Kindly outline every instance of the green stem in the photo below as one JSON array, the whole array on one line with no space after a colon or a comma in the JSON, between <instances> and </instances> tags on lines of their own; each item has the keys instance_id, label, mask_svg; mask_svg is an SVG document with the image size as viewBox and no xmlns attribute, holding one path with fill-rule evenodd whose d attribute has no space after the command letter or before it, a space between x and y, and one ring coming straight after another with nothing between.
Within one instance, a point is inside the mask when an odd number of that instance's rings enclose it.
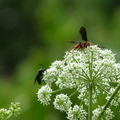
<instances>
[{"instance_id":1,"label":"green stem","mask_svg":"<svg viewBox=\"0 0 120 120\"><path fill-rule=\"evenodd\" d=\"M92 120L92 84L90 82L89 87L89 100L88 113L88 120Z\"/></svg>"},{"instance_id":2,"label":"green stem","mask_svg":"<svg viewBox=\"0 0 120 120\"><path fill-rule=\"evenodd\" d=\"M112 101L114 97L118 92L120 88L120 84L119 84L114 92L111 96L110 98L105 105L103 109L99 115L99 120L104 113L106 109L107 107L108 109L108 105L109 106L111 101Z\"/></svg>"},{"instance_id":3,"label":"green stem","mask_svg":"<svg viewBox=\"0 0 120 120\"><path fill-rule=\"evenodd\" d=\"M91 59L89 61L89 73L90 71L89 75L90 73L89 86L89 100L88 113L88 120L92 120L92 88L93 90L92 85L92 81L93 83L92 78L92 73L93 65L92 67L93 63L93 52L91 53L92 55L92 59L90 56Z\"/></svg>"},{"instance_id":4,"label":"green stem","mask_svg":"<svg viewBox=\"0 0 120 120\"><path fill-rule=\"evenodd\" d=\"M69 88L61 88L63 89L58 89L51 92L54 93L59 92L63 90L64 90Z\"/></svg>"},{"instance_id":5,"label":"green stem","mask_svg":"<svg viewBox=\"0 0 120 120\"><path fill-rule=\"evenodd\" d=\"M9 119L12 115L12 113L11 113L3 120L5 120Z\"/></svg>"},{"instance_id":6,"label":"green stem","mask_svg":"<svg viewBox=\"0 0 120 120\"><path fill-rule=\"evenodd\" d=\"M68 96L70 97L74 95L77 91L78 90L74 91L71 95Z\"/></svg>"}]
</instances>

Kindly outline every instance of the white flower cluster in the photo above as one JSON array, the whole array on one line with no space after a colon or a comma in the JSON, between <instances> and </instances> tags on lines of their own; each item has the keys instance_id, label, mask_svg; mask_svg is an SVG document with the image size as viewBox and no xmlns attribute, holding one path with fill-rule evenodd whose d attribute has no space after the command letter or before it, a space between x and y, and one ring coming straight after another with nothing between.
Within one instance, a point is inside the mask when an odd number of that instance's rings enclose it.
<instances>
[{"instance_id":1,"label":"white flower cluster","mask_svg":"<svg viewBox=\"0 0 120 120\"><path fill-rule=\"evenodd\" d=\"M113 119L114 116L113 113L110 108L107 108L104 114L104 116L99 120L108 120ZM103 106L100 107L100 105L98 108L93 111L93 113L92 120L98 120L98 117L100 113L102 110Z\"/></svg>"},{"instance_id":2,"label":"white flower cluster","mask_svg":"<svg viewBox=\"0 0 120 120\"><path fill-rule=\"evenodd\" d=\"M52 90L48 85L44 85L46 86L42 86L41 89L40 88L37 94L38 94L38 100L44 105L48 105L50 100L52 100L50 98Z\"/></svg>"},{"instance_id":3,"label":"white flower cluster","mask_svg":"<svg viewBox=\"0 0 120 120\"><path fill-rule=\"evenodd\" d=\"M86 119L87 113L83 108L83 106L80 106L76 105L72 108L71 106L70 108L67 114L68 114L67 118L70 120L86 120L87 118Z\"/></svg>"},{"instance_id":4,"label":"white flower cluster","mask_svg":"<svg viewBox=\"0 0 120 120\"><path fill-rule=\"evenodd\" d=\"M17 116L19 113L20 115L21 108L20 107L20 103L19 102L15 102L14 104L12 101L9 109L1 108L0 111L0 120L5 120L9 119L12 115Z\"/></svg>"},{"instance_id":5,"label":"white flower cluster","mask_svg":"<svg viewBox=\"0 0 120 120\"><path fill-rule=\"evenodd\" d=\"M59 111L64 111L64 112L68 111L68 110L71 106L72 102L71 102L69 97L67 95L63 94L58 94L60 95L57 95L54 102L53 103L56 109L61 110Z\"/></svg>"},{"instance_id":6,"label":"white flower cluster","mask_svg":"<svg viewBox=\"0 0 120 120\"><path fill-rule=\"evenodd\" d=\"M53 82L60 90L65 89L76 89L76 90L78 94L78 99L86 105L90 104L89 103L89 86L93 87L92 88L92 103L98 103L98 97L101 92L106 95L106 100L108 100L115 90L118 84L120 84L120 63L116 63L115 57L115 53L114 55L111 50L103 49L102 49L96 45L91 45L91 46L84 49L67 51L65 56L63 60L53 62L51 66L44 73L43 79L46 83L46 86L41 87L38 92L38 99L42 104L47 105L49 104L51 94L56 92L51 89ZM72 120L76 120L75 117L75 111L77 111L76 115L80 118L81 111L84 111L85 113L84 115L86 118L86 113L84 109L80 106L75 106L73 107L71 106L72 102L70 101L70 97L69 97L65 94L60 94L56 96L54 103L55 108L60 110L61 111L65 111L68 115L67 119L68 118ZM119 105L120 101L120 93L116 95L119 97L116 102L114 100L113 103L115 103L115 106ZM80 120L84 120L84 116L83 119ZM114 85L112 84L117 83ZM76 109L79 108L79 110Z\"/></svg>"},{"instance_id":7,"label":"white flower cluster","mask_svg":"<svg viewBox=\"0 0 120 120\"><path fill-rule=\"evenodd\" d=\"M11 111L4 108L1 108L0 111L0 120L4 120L5 119L10 115L11 115Z\"/></svg>"}]
</instances>

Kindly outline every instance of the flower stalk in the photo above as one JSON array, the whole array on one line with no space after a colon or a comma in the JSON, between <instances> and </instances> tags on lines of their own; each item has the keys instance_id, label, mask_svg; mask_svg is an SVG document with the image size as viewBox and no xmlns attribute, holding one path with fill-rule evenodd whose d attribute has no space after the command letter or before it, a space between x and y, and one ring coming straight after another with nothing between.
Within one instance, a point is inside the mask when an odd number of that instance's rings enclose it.
<instances>
[{"instance_id":1,"label":"flower stalk","mask_svg":"<svg viewBox=\"0 0 120 120\"><path fill-rule=\"evenodd\" d=\"M89 100L88 113L88 120L92 120L92 84L90 82L89 87Z\"/></svg>"},{"instance_id":2,"label":"flower stalk","mask_svg":"<svg viewBox=\"0 0 120 120\"><path fill-rule=\"evenodd\" d=\"M113 100L115 95L117 94L120 89L120 85L119 83L114 92L106 103L104 107L99 115L99 120L101 118L105 111L109 106L111 101Z\"/></svg>"}]
</instances>

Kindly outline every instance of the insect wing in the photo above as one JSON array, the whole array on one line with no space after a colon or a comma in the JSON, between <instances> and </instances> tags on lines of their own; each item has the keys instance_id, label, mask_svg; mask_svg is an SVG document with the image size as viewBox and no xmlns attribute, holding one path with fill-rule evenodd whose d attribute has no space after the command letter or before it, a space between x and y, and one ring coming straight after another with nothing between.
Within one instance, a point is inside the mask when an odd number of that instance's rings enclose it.
<instances>
[{"instance_id":1,"label":"insect wing","mask_svg":"<svg viewBox=\"0 0 120 120\"><path fill-rule=\"evenodd\" d=\"M87 35L85 27L81 27L79 31L79 32L81 35L82 36L82 40L87 41L88 41L87 36Z\"/></svg>"}]
</instances>

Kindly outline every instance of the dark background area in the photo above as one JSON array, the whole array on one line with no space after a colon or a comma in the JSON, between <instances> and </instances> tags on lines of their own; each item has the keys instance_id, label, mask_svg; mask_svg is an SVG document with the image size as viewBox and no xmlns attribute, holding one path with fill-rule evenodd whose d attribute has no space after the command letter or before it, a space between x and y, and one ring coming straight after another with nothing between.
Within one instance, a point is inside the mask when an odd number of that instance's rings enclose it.
<instances>
[{"instance_id":1,"label":"dark background area","mask_svg":"<svg viewBox=\"0 0 120 120\"><path fill-rule=\"evenodd\" d=\"M111 50L116 54L117 61L120 61L120 0L98 0L94 1L90 0L43 0L8 0L1 0L0 3L0 90L0 108L5 107L7 109L12 101L17 101L21 102L22 109L21 113L18 117L14 117L10 120L34 120L32 119L39 120L37 119L46 120L57 120L66 119L65 114L58 111L54 109L52 104L49 106L42 106L37 100L37 96L36 94L40 86L36 84L34 86L33 81L35 76L38 70L41 66L38 64L43 64L46 68L50 66L51 62L57 60L62 59L65 53L73 44L66 42L69 41L80 41L81 37L78 32L81 26L85 26L87 30L88 36L89 41L93 43ZM113 109L117 117L114 119L120 118L120 114L115 112L119 110Z\"/></svg>"}]
</instances>

